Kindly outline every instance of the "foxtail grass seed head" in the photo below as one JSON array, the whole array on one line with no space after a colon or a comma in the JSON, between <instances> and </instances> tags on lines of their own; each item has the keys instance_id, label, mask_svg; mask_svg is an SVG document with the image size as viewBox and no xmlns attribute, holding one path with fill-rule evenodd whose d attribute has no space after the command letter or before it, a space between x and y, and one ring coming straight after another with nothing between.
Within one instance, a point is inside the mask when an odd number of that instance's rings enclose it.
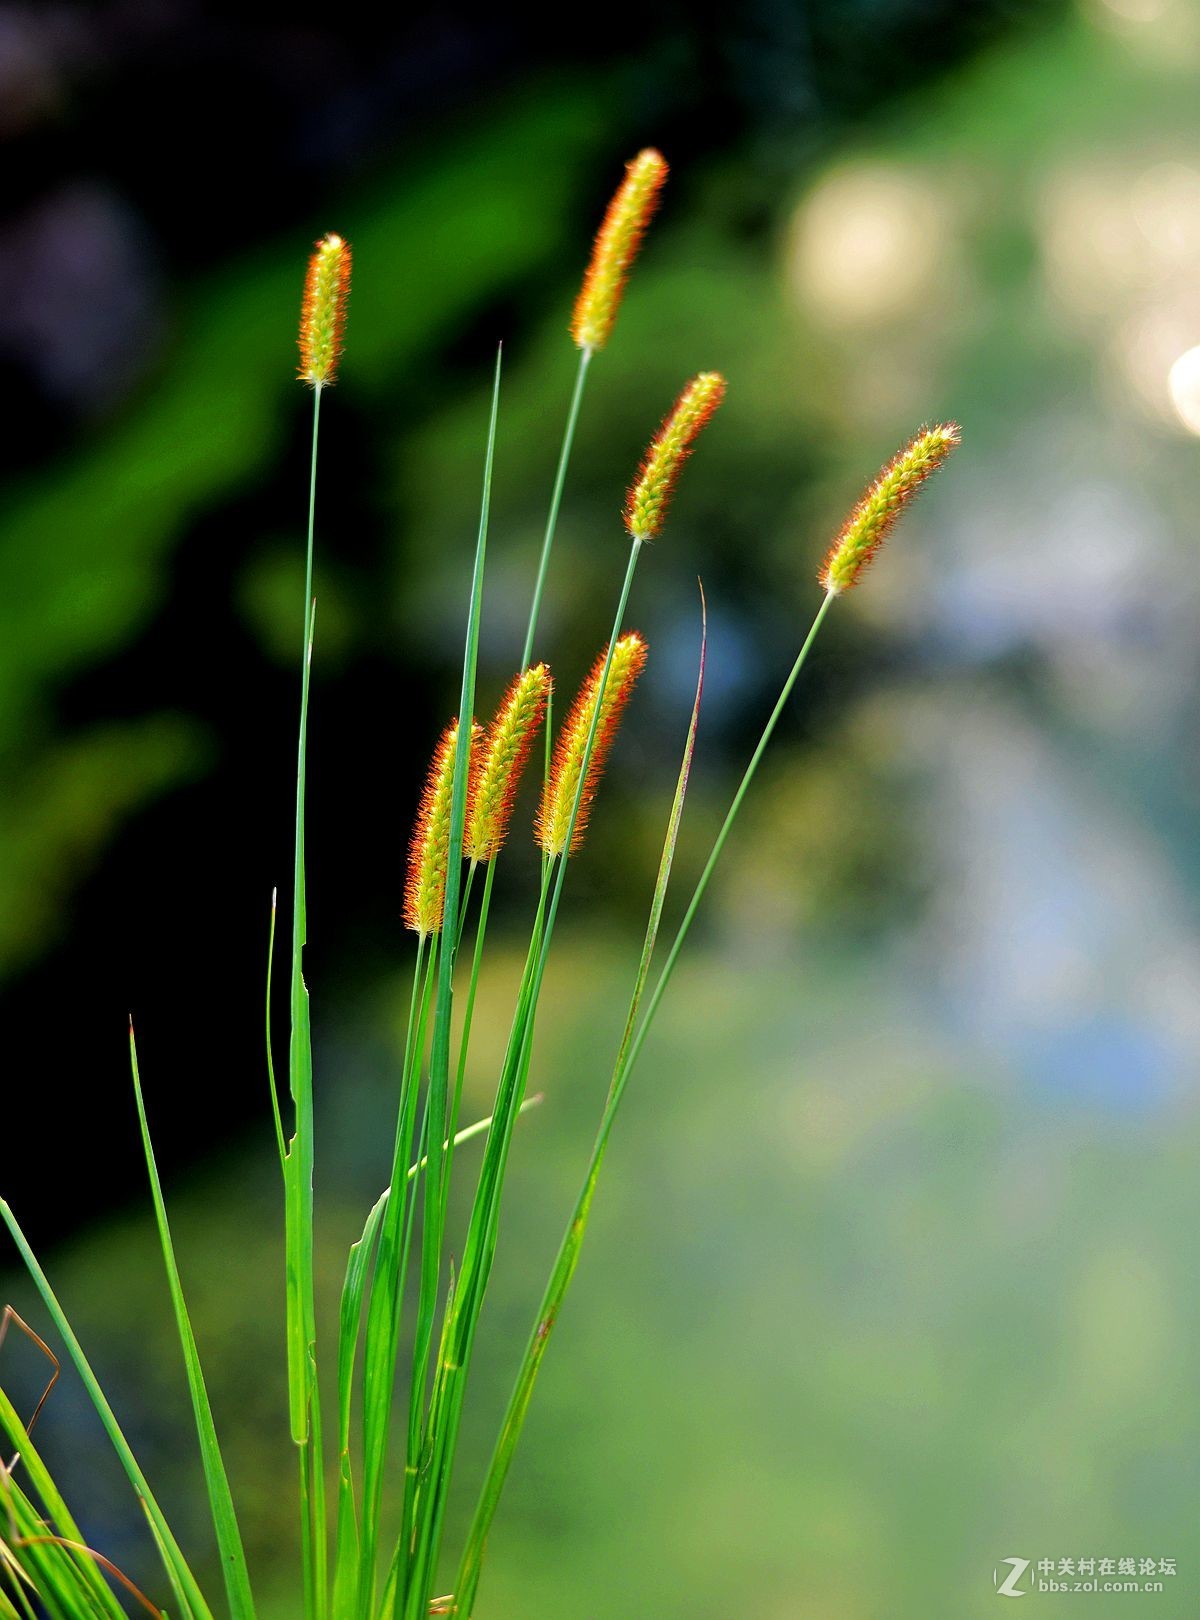
<instances>
[{"instance_id":1,"label":"foxtail grass seed head","mask_svg":"<svg viewBox=\"0 0 1200 1620\"><path fill-rule=\"evenodd\" d=\"M650 445L642 464L638 478L628 492L624 515L625 524L631 537L640 541L652 540L660 533L682 465L690 454L697 436L721 403L726 389L725 379L717 372L706 372L696 376L684 389Z\"/></svg>"},{"instance_id":2,"label":"foxtail grass seed head","mask_svg":"<svg viewBox=\"0 0 1200 1620\"><path fill-rule=\"evenodd\" d=\"M667 177L668 167L660 152L651 148L641 151L626 167L626 177L612 199L594 243L592 256L575 306L571 328L572 337L579 348L592 351L602 349L610 337L631 268Z\"/></svg>"},{"instance_id":3,"label":"foxtail grass seed head","mask_svg":"<svg viewBox=\"0 0 1200 1620\"><path fill-rule=\"evenodd\" d=\"M299 337L300 363L298 376L316 389L334 383L341 353L350 281L352 256L349 244L336 234L329 234L316 244L308 266L303 295Z\"/></svg>"},{"instance_id":4,"label":"foxtail grass seed head","mask_svg":"<svg viewBox=\"0 0 1200 1620\"><path fill-rule=\"evenodd\" d=\"M856 505L827 554L818 578L829 594L839 594L851 588L874 557L902 511L960 441L962 435L957 424L950 422L923 429L881 472Z\"/></svg>"},{"instance_id":5,"label":"foxtail grass seed head","mask_svg":"<svg viewBox=\"0 0 1200 1620\"><path fill-rule=\"evenodd\" d=\"M455 720L443 732L435 749L423 789L409 852L404 912L404 924L423 938L441 930L448 863L453 782L460 724ZM481 734L481 728L473 722L471 730L472 750ZM468 820L471 813L470 777L468 773Z\"/></svg>"},{"instance_id":6,"label":"foxtail grass seed head","mask_svg":"<svg viewBox=\"0 0 1200 1620\"><path fill-rule=\"evenodd\" d=\"M608 649L598 657L572 705L556 741L551 772L544 790L536 824L536 837L544 853L554 859L566 851L572 811L580 781L587 742L600 693L600 684ZM632 631L616 641L604 693L569 851L574 855L584 840L591 805L622 713L646 661L647 645L640 635Z\"/></svg>"},{"instance_id":7,"label":"foxtail grass seed head","mask_svg":"<svg viewBox=\"0 0 1200 1620\"><path fill-rule=\"evenodd\" d=\"M467 825L465 853L472 862L489 862L497 856L507 833L516 789L543 717L552 684L548 666L539 663L516 676L486 733L474 775L471 812Z\"/></svg>"}]
</instances>

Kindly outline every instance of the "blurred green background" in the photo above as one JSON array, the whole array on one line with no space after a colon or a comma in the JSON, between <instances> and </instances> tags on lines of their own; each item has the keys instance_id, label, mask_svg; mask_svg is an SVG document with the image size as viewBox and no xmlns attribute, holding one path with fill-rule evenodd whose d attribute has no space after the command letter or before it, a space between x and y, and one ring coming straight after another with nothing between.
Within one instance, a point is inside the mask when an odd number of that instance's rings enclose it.
<instances>
[{"instance_id":1,"label":"blurred green background","mask_svg":"<svg viewBox=\"0 0 1200 1620\"><path fill-rule=\"evenodd\" d=\"M1175 1559L1162 1593L1073 1596L1090 1613L1183 1617L1199 1612L1196 1226L1200 1001L1195 518L1200 480L1200 9L1190 0L1084 0L1074 5L777 4L574 20L548 39L531 16L424 15L386 26L355 6L250 19L219 6L0 8L0 72L14 191L0 235L0 365L10 412L0 544L0 995L10 1051L0 1174L180 1532L212 1570L183 1389L134 1137L122 1028L133 1006L186 1277L267 1620L296 1615L293 1478L284 1411L280 1219L259 1034L268 895L286 877L308 419L290 348L306 245L330 227L354 242L357 269L343 374L323 416L310 890L326 1290L382 1181L412 946L398 925L404 842L429 747L453 704L494 342L506 345L481 682L486 711L516 659L574 359L565 326L590 235L626 156L656 141L675 169L612 342L593 368L547 601L542 648L571 689L603 638L624 558L618 508L644 441L688 374L722 368L730 397L689 467L668 532L644 562L631 615L652 651L572 883L534 1067L546 1103L521 1127L454 1502L456 1540L587 1153L618 1037L694 679L701 574L712 626L707 701L674 892L684 896L818 596L814 570L860 485L924 419L961 420L965 445L827 628L627 1100L580 1275L548 1361L490 1550L479 1620L867 1620L994 1613L1007 1558L1044 1559ZM69 1376L44 1414L42 1436L92 1545L153 1581L139 1519ZM502 871L500 944L483 989L469 1111L484 1114L527 924L536 855L519 829ZM37 1360L10 1338L5 1383L35 1394ZM3 1296L43 1322L4 1251ZM1031 1610L1052 1613L1068 1596L1027 1592Z\"/></svg>"}]
</instances>

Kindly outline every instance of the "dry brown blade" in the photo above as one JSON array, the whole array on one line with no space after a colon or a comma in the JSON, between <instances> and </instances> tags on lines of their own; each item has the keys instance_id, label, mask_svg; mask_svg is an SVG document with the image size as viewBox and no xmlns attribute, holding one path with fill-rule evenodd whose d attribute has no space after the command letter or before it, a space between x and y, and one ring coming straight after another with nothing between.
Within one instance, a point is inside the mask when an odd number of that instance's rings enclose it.
<instances>
[{"instance_id":1,"label":"dry brown blade","mask_svg":"<svg viewBox=\"0 0 1200 1620\"><path fill-rule=\"evenodd\" d=\"M31 1328L11 1305L6 1305L0 1320L0 1351L5 1342L10 1322L14 1323L43 1354L52 1365L53 1372L25 1428L26 1435L31 1433L48 1398L59 1378L61 1369L58 1359L43 1339ZM0 1460L0 1470L9 1474L15 1469L19 1454L14 1453L12 1461L6 1465Z\"/></svg>"},{"instance_id":2,"label":"dry brown blade","mask_svg":"<svg viewBox=\"0 0 1200 1620\"><path fill-rule=\"evenodd\" d=\"M163 1620L163 1614L118 1567L105 1556L81 1543L67 1538L51 1535L31 1537L23 1537L14 1542L14 1546L28 1546L40 1544L53 1544L85 1554L101 1566L128 1591L131 1596L140 1603L155 1620Z\"/></svg>"},{"instance_id":3,"label":"dry brown blade","mask_svg":"<svg viewBox=\"0 0 1200 1620\"><path fill-rule=\"evenodd\" d=\"M451 1614L453 1609L454 1596L452 1592L441 1597L432 1599L430 1604L429 1613L432 1616Z\"/></svg>"}]
</instances>

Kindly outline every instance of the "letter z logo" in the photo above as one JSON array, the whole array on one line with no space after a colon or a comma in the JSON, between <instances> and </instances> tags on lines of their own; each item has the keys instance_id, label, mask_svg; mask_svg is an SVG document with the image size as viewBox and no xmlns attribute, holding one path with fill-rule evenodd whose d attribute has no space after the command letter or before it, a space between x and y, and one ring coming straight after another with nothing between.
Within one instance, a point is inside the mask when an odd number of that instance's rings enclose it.
<instances>
[{"instance_id":1,"label":"letter z logo","mask_svg":"<svg viewBox=\"0 0 1200 1620\"><path fill-rule=\"evenodd\" d=\"M1031 1560L1022 1558L1010 1557L1003 1560L1000 1567L1011 1566L1008 1573L1001 1582L999 1567L994 1572L994 1579L998 1595L1009 1597L1020 1597L1028 1594L1017 1584L1029 1568Z\"/></svg>"}]
</instances>

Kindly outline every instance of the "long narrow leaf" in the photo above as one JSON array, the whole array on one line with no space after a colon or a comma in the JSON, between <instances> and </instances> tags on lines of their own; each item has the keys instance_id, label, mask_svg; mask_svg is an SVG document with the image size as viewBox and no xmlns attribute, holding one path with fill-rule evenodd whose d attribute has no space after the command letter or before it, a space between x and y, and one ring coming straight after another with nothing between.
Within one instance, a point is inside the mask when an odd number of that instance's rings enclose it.
<instances>
[{"instance_id":1,"label":"long narrow leaf","mask_svg":"<svg viewBox=\"0 0 1200 1620\"><path fill-rule=\"evenodd\" d=\"M255 1610L242 1540L192 1326L183 1291L144 1102L132 1019L130 1023L130 1061L138 1117L163 1259L184 1360L197 1431L208 1498L232 1620L255 1620Z\"/></svg>"}]
</instances>

